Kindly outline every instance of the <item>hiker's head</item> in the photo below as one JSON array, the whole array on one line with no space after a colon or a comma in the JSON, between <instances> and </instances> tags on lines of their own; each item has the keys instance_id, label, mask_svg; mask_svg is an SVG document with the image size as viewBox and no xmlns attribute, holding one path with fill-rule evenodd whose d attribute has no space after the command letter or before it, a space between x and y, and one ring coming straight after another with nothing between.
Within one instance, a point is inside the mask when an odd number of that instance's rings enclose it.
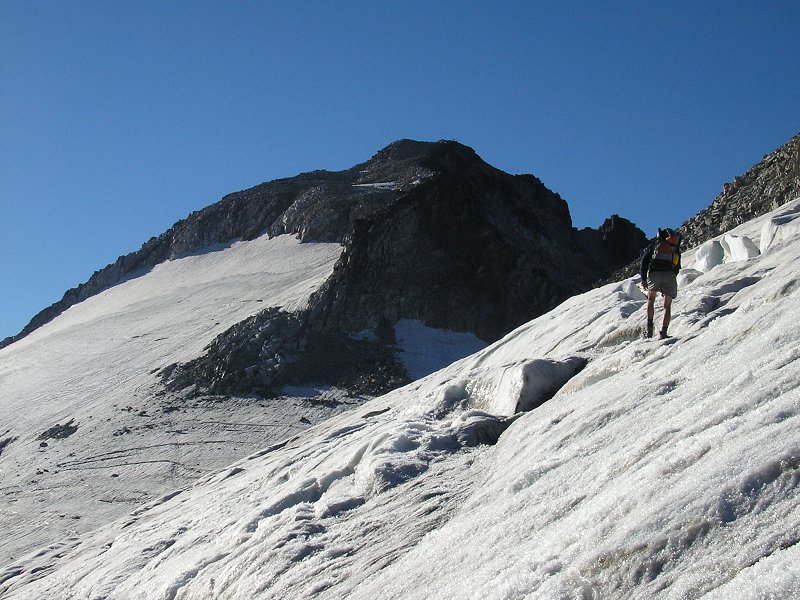
<instances>
[{"instance_id":1,"label":"hiker's head","mask_svg":"<svg viewBox=\"0 0 800 600\"><path fill-rule=\"evenodd\" d=\"M659 239L666 241L672 246L676 246L679 244L680 238L679 234L670 228L663 229L659 228Z\"/></svg>"}]
</instances>

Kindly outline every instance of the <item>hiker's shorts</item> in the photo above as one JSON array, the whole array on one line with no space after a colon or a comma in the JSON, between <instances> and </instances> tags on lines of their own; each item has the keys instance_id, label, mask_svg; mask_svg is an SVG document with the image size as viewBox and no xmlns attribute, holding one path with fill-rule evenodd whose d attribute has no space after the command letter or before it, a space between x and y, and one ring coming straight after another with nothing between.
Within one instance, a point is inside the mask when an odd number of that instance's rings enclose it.
<instances>
[{"instance_id":1,"label":"hiker's shorts","mask_svg":"<svg viewBox=\"0 0 800 600\"><path fill-rule=\"evenodd\" d=\"M649 291L661 292L666 296L676 298L678 293L677 276L673 271L651 271L648 275L648 287Z\"/></svg>"}]
</instances>

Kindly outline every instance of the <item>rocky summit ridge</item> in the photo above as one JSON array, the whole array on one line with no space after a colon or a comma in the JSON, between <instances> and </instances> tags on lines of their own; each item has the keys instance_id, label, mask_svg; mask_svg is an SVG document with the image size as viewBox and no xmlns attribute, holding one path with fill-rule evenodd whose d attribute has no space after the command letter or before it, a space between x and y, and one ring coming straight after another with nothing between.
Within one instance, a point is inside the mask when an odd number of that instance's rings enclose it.
<instances>
[{"instance_id":1,"label":"rocky summit ridge","mask_svg":"<svg viewBox=\"0 0 800 600\"><path fill-rule=\"evenodd\" d=\"M417 320L432 328L471 332L488 343L580 292L634 258L646 241L643 233L626 219L613 215L598 229L574 229L566 202L532 175L509 175L484 162L471 148L454 141L424 142L399 139L366 161L342 172L316 171L264 183L226 196L218 202L185 218L135 251L94 274L87 282L67 292L61 301L38 314L19 336L4 341L6 345L36 329L73 305L129 278L141 275L159 263L262 236L294 235L304 242L338 242L344 249L331 277L312 298L304 314L285 315L271 309L223 333L195 362L167 367L163 374L173 389L192 382L202 393L269 393L275 386L312 377L353 389L382 392L405 381L394 352L393 325L400 319ZM341 359L334 368L321 358L320 348L335 348ZM354 340L352 333L370 331L368 337Z\"/></svg>"},{"instance_id":2,"label":"rocky summit ridge","mask_svg":"<svg viewBox=\"0 0 800 600\"><path fill-rule=\"evenodd\" d=\"M680 228L686 247L694 247L737 226L774 209L800 196L800 132L785 144L776 150L764 156L762 160L744 174L725 184L722 191L710 205L682 224Z\"/></svg>"}]
</instances>

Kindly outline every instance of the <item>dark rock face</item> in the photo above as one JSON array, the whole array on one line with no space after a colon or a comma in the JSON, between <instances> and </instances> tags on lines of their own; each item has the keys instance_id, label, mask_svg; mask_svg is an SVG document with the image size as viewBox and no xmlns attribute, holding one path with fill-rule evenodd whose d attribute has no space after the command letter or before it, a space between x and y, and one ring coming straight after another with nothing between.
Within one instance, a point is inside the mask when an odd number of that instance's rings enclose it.
<instances>
[{"instance_id":1,"label":"dark rock face","mask_svg":"<svg viewBox=\"0 0 800 600\"><path fill-rule=\"evenodd\" d=\"M513 207L507 213L484 203L477 191L455 186L453 181L435 180L417 188L376 218L357 222L336 272L311 302L311 322L322 331L358 331L403 318L418 319L433 327L472 332L487 340L494 340L525 320L527 316L552 306L578 289L589 277L580 264L575 271L583 275L583 281L571 281L556 276L556 249L546 243L547 225L530 215L512 216ZM574 238L567 222L551 219L549 232ZM513 226L503 232L503 218ZM541 230L537 240L534 227Z\"/></svg>"},{"instance_id":2,"label":"dark rock face","mask_svg":"<svg viewBox=\"0 0 800 600\"><path fill-rule=\"evenodd\" d=\"M311 325L327 331L358 331L403 318L421 320L431 327L472 332L490 343L519 325L551 309L566 298L590 288L593 283L637 255L646 242L644 234L623 218L611 217L600 232L589 230L578 232L572 226L566 203L533 176L512 176L491 168L464 146L440 146L434 160L440 174L411 190L374 217L357 221L334 275L311 301Z\"/></svg>"},{"instance_id":3,"label":"dark rock face","mask_svg":"<svg viewBox=\"0 0 800 600\"><path fill-rule=\"evenodd\" d=\"M60 439L64 439L74 434L78 430L78 426L74 424L74 419L69 419L71 420L64 424L57 424L45 431L36 438L39 440Z\"/></svg>"},{"instance_id":4,"label":"dark rock face","mask_svg":"<svg viewBox=\"0 0 800 600\"><path fill-rule=\"evenodd\" d=\"M632 256L637 256L646 245L648 241L644 233L631 222L617 215L611 215L596 232L600 235L600 245L608 256L608 264L623 264ZM596 230L584 230L591 234Z\"/></svg>"},{"instance_id":5,"label":"dark rock face","mask_svg":"<svg viewBox=\"0 0 800 600\"><path fill-rule=\"evenodd\" d=\"M684 240L684 248L694 247L743 223L777 208L783 204L800 196L800 133L782 147L767 155L744 175L735 178L733 182L725 184L722 193L705 209L681 225L680 230Z\"/></svg>"}]
</instances>

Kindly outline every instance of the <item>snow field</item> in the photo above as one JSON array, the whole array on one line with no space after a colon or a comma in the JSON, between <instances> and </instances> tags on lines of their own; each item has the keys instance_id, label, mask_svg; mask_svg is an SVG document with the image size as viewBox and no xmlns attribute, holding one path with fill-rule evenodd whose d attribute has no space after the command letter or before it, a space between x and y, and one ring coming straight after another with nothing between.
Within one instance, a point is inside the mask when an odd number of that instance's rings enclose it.
<instances>
[{"instance_id":1,"label":"snow field","mask_svg":"<svg viewBox=\"0 0 800 600\"><path fill-rule=\"evenodd\" d=\"M597 374L610 362L610 375L552 401L520 419L502 436L486 469L484 482L456 518L427 538L414 552L374 581L368 590L384 589L384 597L420 598L425 597L557 598L601 597L605 598L698 597L726 580L726 589L758 590L748 573L766 555L771 563L789 564L780 554L795 552L798 512L798 375L790 367L798 358L797 293L755 303L755 292L744 293L736 314L706 325L711 331L692 339L690 351L680 349L681 340L653 351L650 343L637 341L620 350L623 356L595 357ZM763 287L787 289L798 281L792 250L766 265L751 264L756 273L774 268L776 281ZM767 580L760 589L772 589L776 597L796 597L797 575L780 574L777 581ZM642 383L642 369L632 368L621 374L621 364L652 367ZM467 561L452 578L439 575ZM473 547L477 537L488 550ZM732 377L730 367L734 365L742 372ZM681 355L685 362L669 359Z\"/></svg>"},{"instance_id":2,"label":"snow field","mask_svg":"<svg viewBox=\"0 0 800 600\"><path fill-rule=\"evenodd\" d=\"M800 596L797 544L800 539L800 350L800 235L800 202L795 202L716 239L722 252L686 252L687 277L673 306L672 340L642 340L645 298L631 279L573 298L492 345L432 375L297 434L201 479L191 488L81 538L62 557L50 557L46 571L33 573L28 560L0 585L0 597L17 598L365 598L583 599L588 598L788 598Z\"/></svg>"},{"instance_id":3,"label":"snow field","mask_svg":"<svg viewBox=\"0 0 800 600\"><path fill-rule=\"evenodd\" d=\"M293 237L264 238L212 248L207 252L163 263L77 305L25 338L0 351L0 417L2 438L14 439L0 454L0 525L6 533L0 544L0 566L18 558L27 551L54 540L63 541L105 522L158 495L170 491L263 445L271 434L280 439L305 426L297 421L305 413L301 401L288 401L286 413L273 414L260 405L243 401L219 405L164 407L150 394L159 368L197 356L214 337L232 325L270 306L283 306L288 310L302 308L313 291L329 276L342 248L335 244L301 244ZM72 421L78 431L64 439L38 440L45 429Z\"/></svg>"}]
</instances>

